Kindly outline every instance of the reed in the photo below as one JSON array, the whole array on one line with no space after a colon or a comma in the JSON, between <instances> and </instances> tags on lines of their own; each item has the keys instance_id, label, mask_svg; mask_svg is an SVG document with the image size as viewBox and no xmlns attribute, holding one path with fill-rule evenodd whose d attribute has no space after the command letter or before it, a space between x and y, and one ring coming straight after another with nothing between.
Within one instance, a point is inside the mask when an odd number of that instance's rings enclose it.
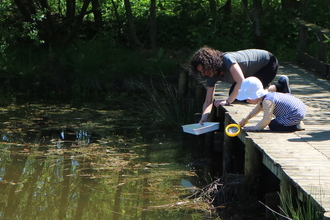
<instances>
[{"instance_id":1,"label":"reed","mask_svg":"<svg viewBox=\"0 0 330 220\"><path fill-rule=\"evenodd\" d=\"M151 79L147 82L146 80L140 80L138 83L138 87L142 90L142 94L136 97L140 103L143 108L142 111L145 111L149 118L150 116L155 123L156 124L160 124L163 126L176 127L193 122L193 117L194 113L198 110L198 101L194 99L193 94L187 95L183 97L178 91L176 83L171 83L163 76L159 76L156 81Z\"/></svg>"},{"instance_id":2,"label":"reed","mask_svg":"<svg viewBox=\"0 0 330 220\"><path fill-rule=\"evenodd\" d=\"M321 209L316 206L315 203L311 197L306 197L305 201L303 202L301 201L297 198L293 198L291 190L287 191L281 191L281 193L279 193L280 200L280 204L279 208L281 213L276 212L272 210L267 207L269 210L273 212L275 217L281 217L278 219L299 220L322 220L323 218L322 213L323 213Z\"/></svg>"}]
</instances>

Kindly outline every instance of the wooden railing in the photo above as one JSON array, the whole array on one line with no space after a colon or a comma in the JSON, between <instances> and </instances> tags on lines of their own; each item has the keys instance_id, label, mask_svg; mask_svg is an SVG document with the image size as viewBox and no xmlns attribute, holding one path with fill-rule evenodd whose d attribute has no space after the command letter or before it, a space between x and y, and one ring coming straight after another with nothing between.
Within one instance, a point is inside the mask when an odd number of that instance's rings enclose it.
<instances>
[{"instance_id":1,"label":"wooden railing","mask_svg":"<svg viewBox=\"0 0 330 220\"><path fill-rule=\"evenodd\" d=\"M325 77L330 77L330 64L327 63L327 44L325 35L329 37L330 37L330 30L321 27L311 23L309 23L303 20L295 20L294 22L300 25L300 46L298 54L298 62L299 62L309 67L314 69ZM307 51L307 45L309 44L308 39L308 30L312 30L317 36L318 42L318 57L314 57L308 54L307 55L306 49Z\"/></svg>"}]
</instances>

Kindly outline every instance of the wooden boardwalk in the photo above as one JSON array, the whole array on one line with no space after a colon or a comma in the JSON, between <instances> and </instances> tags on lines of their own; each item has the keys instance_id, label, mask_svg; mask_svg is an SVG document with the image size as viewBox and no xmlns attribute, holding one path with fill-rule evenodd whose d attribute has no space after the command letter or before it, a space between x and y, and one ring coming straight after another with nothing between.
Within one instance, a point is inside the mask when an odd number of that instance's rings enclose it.
<instances>
[{"instance_id":1,"label":"wooden boardwalk","mask_svg":"<svg viewBox=\"0 0 330 220\"><path fill-rule=\"evenodd\" d=\"M280 66L278 76L275 78L276 82L280 75L287 75L290 80L291 91L294 96L302 100L307 105L307 114L304 120L306 130L294 132L275 132L267 130L260 132L242 132L239 136L242 142L252 141L254 146L261 152L262 163L276 175L282 181L289 182L289 184L297 189L298 194L298 198L303 199L310 196L319 205L324 209L325 213L324 219L330 219L329 215L330 209L330 82L322 78L313 72L291 63L285 63ZM227 111L230 119L227 123L234 122L238 123L255 106L246 103L236 102L231 106L224 106L222 110ZM219 81L216 85L215 99L226 98L230 85ZM262 117L262 112L259 115L249 121L249 125L255 125Z\"/></svg>"}]
</instances>

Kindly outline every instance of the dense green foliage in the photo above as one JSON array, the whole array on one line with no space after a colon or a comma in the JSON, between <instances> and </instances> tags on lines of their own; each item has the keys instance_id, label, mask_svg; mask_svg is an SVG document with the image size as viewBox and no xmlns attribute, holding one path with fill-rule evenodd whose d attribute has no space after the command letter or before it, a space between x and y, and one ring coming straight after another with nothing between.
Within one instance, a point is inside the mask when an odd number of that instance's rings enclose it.
<instances>
[{"instance_id":1,"label":"dense green foliage","mask_svg":"<svg viewBox=\"0 0 330 220\"><path fill-rule=\"evenodd\" d=\"M229 51L257 47L271 51L282 61L295 60L298 43L298 27L291 20L301 15L301 0L264 0L254 1L246 0L247 5L244 7L241 0L195 0L191 1L177 0L169 0L155 1L155 15L153 24L151 1L117 1L90 0L80 1L62 0L58 1L48 0L26 2L21 0L5 0L0 2L0 30L2 34L0 40L0 82L2 94L15 98L23 95L27 98L39 97L44 98L88 98L103 97L110 93L126 90L127 79L161 74L167 76L177 74L177 64L188 60L193 51L206 44L223 51ZM307 21L326 27L330 26L328 18L330 11L327 1L309 0L305 12ZM254 28L256 13L258 17L258 22L261 35L257 39ZM255 2L259 2L261 6L255 10ZM155 35L150 34L155 30ZM68 7L72 3L74 7Z\"/></svg>"}]
</instances>

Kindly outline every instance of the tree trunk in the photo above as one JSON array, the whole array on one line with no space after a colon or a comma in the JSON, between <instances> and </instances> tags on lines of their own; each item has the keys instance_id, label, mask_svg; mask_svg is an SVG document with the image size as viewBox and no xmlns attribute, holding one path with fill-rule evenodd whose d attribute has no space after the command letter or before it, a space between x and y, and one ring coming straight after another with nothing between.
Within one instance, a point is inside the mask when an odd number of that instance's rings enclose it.
<instances>
[{"instance_id":1,"label":"tree trunk","mask_svg":"<svg viewBox=\"0 0 330 220\"><path fill-rule=\"evenodd\" d=\"M54 27L55 26L47 0L39 0L40 3L43 9L46 13L46 18L48 19L43 19L41 20L41 24L39 24L39 30L41 37L46 43L50 44L55 41L56 41L57 35L57 34Z\"/></svg>"},{"instance_id":2,"label":"tree trunk","mask_svg":"<svg viewBox=\"0 0 330 220\"><path fill-rule=\"evenodd\" d=\"M68 20L74 18L75 14L76 5L76 1L74 0L66 0L66 19Z\"/></svg>"},{"instance_id":3,"label":"tree trunk","mask_svg":"<svg viewBox=\"0 0 330 220\"><path fill-rule=\"evenodd\" d=\"M231 0L227 0L225 4L225 5L222 6L219 10L222 15L223 13L223 21L226 21L230 19L230 17L232 10L232 2Z\"/></svg>"},{"instance_id":4,"label":"tree trunk","mask_svg":"<svg viewBox=\"0 0 330 220\"><path fill-rule=\"evenodd\" d=\"M91 1L92 0L84 0L84 3L81 10L80 14L77 16L76 21L71 31L68 35L64 43L64 45L65 45L73 39L76 34L77 34L84 17L87 13L86 12L89 5Z\"/></svg>"},{"instance_id":5,"label":"tree trunk","mask_svg":"<svg viewBox=\"0 0 330 220\"><path fill-rule=\"evenodd\" d=\"M252 23L250 18L249 5L248 0L242 0L242 5L243 9L246 14L247 17L250 22Z\"/></svg>"},{"instance_id":6,"label":"tree trunk","mask_svg":"<svg viewBox=\"0 0 330 220\"><path fill-rule=\"evenodd\" d=\"M217 13L217 5L215 0L209 0L210 11L212 15L212 16L216 17Z\"/></svg>"},{"instance_id":7,"label":"tree trunk","mask_svg":"<svg viewBox=\"0 0 330 220\"><path fill-rule=\"evenodd\" d=\"M92 4L93 12L94 16L95 24L97 30L103 26L103 22L101 10L100 5L98 0L92 0Z\"/></svg>"},{"instance_id":8,"label":"tree trunk","mask_svg":"<svg viewBox=\"0 0 330 220\"><path fill-rule=\"evenodd\" d=\"M257 48L261 48L263 47L263 43L261 27L260 26L260 17L262 9L262 4L261 0L253 0L252 11L252 12L253 32L255 41L255 45Z\"/></svg>"},{"instance_id":9,"label":"tree trunk","mask_svg":"<svg viewBox=\"0 0 330 220\"><path fill-rule=\"evenodd\" d=\"M136 33L135 29L133 16L132 14L131 5L129 0L124 0L125 7L126 11L126 14L128 25L129 36L133 47L141 48L142 46L142 45L138 39Z\"/></svg>"},{"instance_id":10,"label":"tree trunk","mask_svg":"<svg viewBox=\"0 0 330 220\"><path fill-rule=\"evenodd\" d=\"M111 0L113 6L116 19L117 23L117 34L119 38L120 38L122 34L121 33L122 28L123 30L122 24L117 8L118 8L114 1L115 0Z\"/></svg>"},{"instance_id":11,"label":"tree trunk","mask_svg":"<svg viewBox=\"0 0 330 220\"><path fill-rule=\"evenodd\" d=\"M149 29L150 37L150 46L153 51L156 47L156 0L151 0L150 3L150 25Z\"/></svg>"}]
</instances>

